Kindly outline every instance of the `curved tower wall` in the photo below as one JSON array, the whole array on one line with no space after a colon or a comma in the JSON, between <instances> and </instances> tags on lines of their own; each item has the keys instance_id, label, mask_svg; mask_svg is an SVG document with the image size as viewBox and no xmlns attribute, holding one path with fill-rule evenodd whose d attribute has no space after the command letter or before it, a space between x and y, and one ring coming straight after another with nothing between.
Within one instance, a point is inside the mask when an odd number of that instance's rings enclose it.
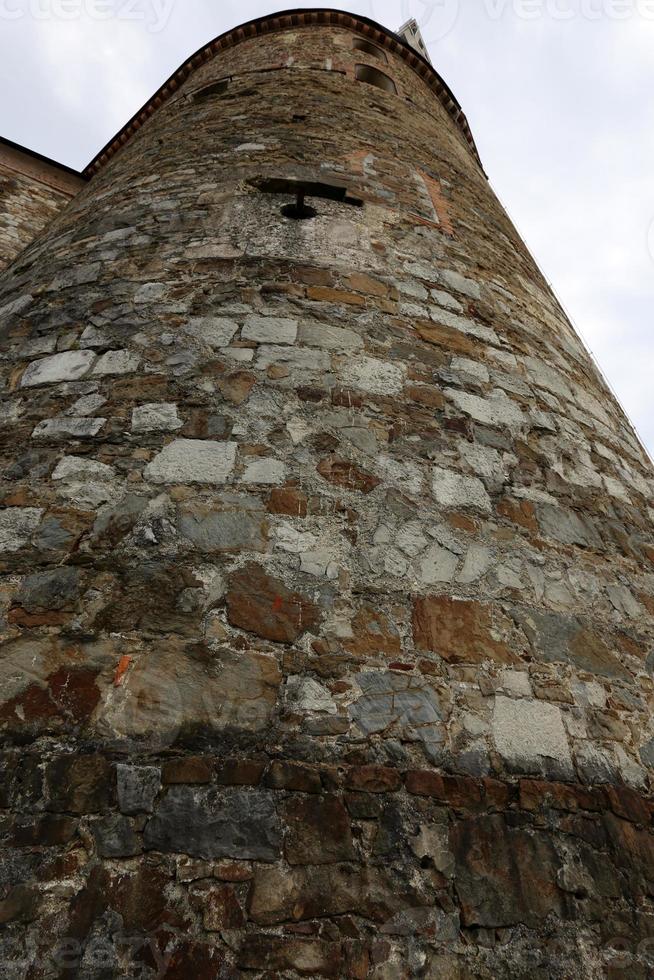
<instances>
[{"instance_id":1,"label":"curved tower wall","mask_svg":"<svg viewBox=\"0 0 654 980\"><path fill-rule=\"evenodd\" d=\"M63 948L69 975L92 976L98 948L108 956L105 976L226 976L428 977L603 976L613 968L640 970L654 870L649 800L654 592L650 462L489 187L462 126L387 35L351 18L334 26L317 15L313 26L290 26L235 43L195 69L0 280L3 373L0 537L6 854L2 909L8 963L25 940L33 977L56 976L51 957ZM284 217L298 181L307 188L313 219ZM396 95L356 79L358 64L381 70L394 81ZM360 37L373 38L381 53L352 49Z\"/></svg>"}]
</instances>

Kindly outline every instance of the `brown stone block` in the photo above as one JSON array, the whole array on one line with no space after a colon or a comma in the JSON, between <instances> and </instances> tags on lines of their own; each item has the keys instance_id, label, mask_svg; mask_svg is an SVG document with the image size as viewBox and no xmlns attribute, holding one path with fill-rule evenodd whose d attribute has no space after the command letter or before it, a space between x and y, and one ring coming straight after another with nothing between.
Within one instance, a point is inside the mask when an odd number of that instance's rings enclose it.
<instances>
[{"instance_id":1,"label":"brown stone block","mask_svg":"<svg viewBox=\"0 0 654 980\"><path fill-rule=\"evenodd\" d=\"M439 390L434 387L411 385L406 388L406 394L408 398L417 403L425 406L439 410L444 408L446 403L445 398Z\"/></svg>"},{"instance_id":2,"label":"brown stone block","mask_svg":"<svg viewBox=\"0 0 654 980\"><path fill-rule=\"evenodd\" d=\"M476 341L457 330L429 322L430 323L415 323L416 331L422 340L456 353L474 355L476 348Z\"/></svg>"},{"instance_id":3,"label":"brown stone block","mask_svg":"<svg viewBox=\"0 0 654 980\"><path fill-rule=\"evenodd\" d=\"M307 295L309 299L318 302L332 303L337 305L346 304L344 305L365 306L365 298L354 293L334 288L318 286L308 288Z\"/></svg>"},{"instance_id":4,"label":"brown stone block","mask_svg":"<svg viewBox=\"0 0 654 980\"><path fill-rule=\"evenodd\" d=\"M222 394L231 403L238 406L244 403L249 396L256 382L256 376L246 371L239 371L229 375L221 381L219 386Z\"/></svg>"},{"instance_id":5,"label":"brown stone block","mask_svg":"<svg viewBox=\"0 0 654 980\"><path fill-rule=\"evenodd\" d=\"M96 813L105 809L114 801L115 789L115 776L113 766L105 756L99 754L59 756L48 765L46 776L50 799L49 809L55 812L68 812L76 814Z\"/></svg>"},{"instance_id":6,"label":"brown stone block","mask_svg":"<svg viewBox=\"0 0 654 980\"><path fill-rule=\"evenodd\" d=\"M347 771L346 784L349 789L358 791L376 793L396 792L402 787L402 780L400 772L396 769L374 765L365 765L358 767L353 767Z\"/></svg>"},{"instance_id":7,"label":"brown stone block","mask_svg":"<svg viewBox=\"0 0 654 980\"><path fill-rule=\"evenodd\" d=\"M227 601L228 619L230 624L275 642L292 643L304 632L317 626L321 618L320 610L309 598L291 590L281 581L266 574L261 566L250 563L231 575Z\"/></svg>"},{"instance_id":8,"label":"brown stone block","mask_svg":"<svg viewBox=\"0 0 654 980\"><path fill-rule=\"evenodd\" d=\"M292 487L284 487L272 489L267 507L269 513L286 515L290 516L303 518L307 516L308 510L308 497L304 492Z\"/></svg>"},{"instance_id":9,"label":"brown stone block","mask_svg":"<svg viewBox=\"0 0 654 980\"><path fill-rule=\"evenodd\" d=\"M315 767L303 763L287 761L274 761L266 774L264 784L274 789L283 789L296 792L311 793L321 793L322 785L320 773Z\"/></svg>"},{"instance_id":10,"label":"brown stone block","mask_svg":"<svg viewBox=\"0 0 654 980\"><path fill-rule=\"evenodd\" d=\"M413 635L417 650L436 652L451 664L480 663L490 660L505 664L518 663L520 658L504 644L495 639L493 635L499 625L509 626L508 620L491 607L477 602L453 599L448 596L417 597L414 604L413 621Z\"/></svg>"},{"instance_id":11,"label":"brown stone block","mask_svg":"<svg viewBox=\"0 0 654 980\"><path fill-rule=\"evenodd\" d=\"M217 980L236 980L238 973L226 961L224 951L216 947L215 943L204 943L192 940L178 941L170 957L163 959L167 963L162 974L159 962L153 963L154 968L159 970L161 980Z\"/></svg>"},{"instance_id":12,"label":"brown stone block","mask_svg":"<svg viewBox=\"0 0 654 980\"><path fill-rule=\"evenodd\" d=\"M361 469L351 460L335 456L328 456L318 463L317 472L326 480L334 485L353 491L357 491L367 494L371 492L379 485L380 481L377 477Z\"/></svg>"},{"instance_id":13,"label":"brown stone block","mask_svg":"<svg viewBox=\"0 0 654 980\"><path fill-rule=\"evenodd\" d=\"M168 760L162 766L162 782L167 785L176 784L205 784L211 781L213 774L213 759L198 756L198 757L187 756Z\"/></svg>"},{"instance_id":14,"label":"brown stone block","mask_svg":"<svg viewBox=\"0 0 654 980\"><path fill-rule=\"evenodd\" d=\"M241 929L245 924L245 917L233 887L229 885L216 885L203 883L198 886L194 886L190 892L190 904L202 914L204 929L210 932L220 932L227 929Z\"/></svg>"},{"instance_id":15,"label":"brown stone block","mask_svg":"<svg viewBox=\"0 0 654 980\"><path fill-rule=\"evenodd\" d=\"M259 785L265 769L265 763L257 760L237 759L229 759L219 764L216 775L217 783L223 785L247 785L254 786Z\"/></svg>"},{"instance_id":16,"label":"brown stone block","mask_svg":"<svg viewBox=\"0 0 654 980\"><path fill-rule=\"evenodd\" d=\"M286 938L263 934L249 936L244 941L237 959L238 965L242 970L253 971L265 971L266 976L281 976L290 971L301 976L336 978L341 977L342 955L340 943L331 943L316 939Z\"/></svg>"},{"instance_id":17,"label":"brown stone block","mask_svg":"<svg viewBox=\"0 0 654 980\"><path fill-rule=\"evenodd\" d=\"M510 828L500 813L462 821L454 825L450 833L450 842L456 859L456 887L461 905L461 921L468 927L500 928L523 924L538 929L550 913L562 917L564 910L564 898L555 881L561 862L550 837L543 833Z\"/></svg>"},{"instance_id":18,"label":"brown stone block","mask_svg":"<svg viewBox=\"0 0 654 980\"><path fill-rule=\"evenodd\" d=\"M386 297L389 293L389 285L374 279L367 275L362 273L353 273L346 277L344 281L347 287L354 291L380 297Z\"/></svg>"},{"instance_id":19,"label":"brown stone block","mask_svg":"<svg viewBox=\"0 0 654 980\"><path fill-rule=\"evenodd\" d=\"M650 826L650 812L648 801L635 791L624 785L612 786L608 785L603 788L609 803L610 808L616 815L632 822L646 826Z\"/></svg>"},{"instance_id":20,"label":"brown stone block","mask_svg":"<svg viewBox=\"0 0 654 980\"><path fill-rule=\"evenodd\" d=\"M361 393L354 390L336 386L331 390L331 402L335 406L350 408L361 408L363 404L363 397Z\"/></svg>"},{"instance_id":21,"label":"brown stone block","mask_svg":"<svg viewBox=\"0 0 654 980\"><path fill-rule=\"evenodd\" d=\"M427 796L440 800L458 808L478 807L482 801L482 788L480 782L469 777L463 777L439 774L430 770L412 770L406 773L406 787L409 793L422 796Z\"/></svg>"},{"instance_id":22,"label":"brown stone block","mask_svg":"<svg viewBox=\"0 0 654 980\"><path fill-rule=\"evenodd\" d=\"M285 853L287 861L292 865L316 865L355 860L356 854L352 839L349 816L341 799L335 796L310 796L287 799L282 809L282 815L288 829L285 840Z\"/></svg>"},{"instance_id":23,"label":"brown stone block","mask_svg":"<svg viewBox=\"0 0 654 980\"><path fill-rule=\"evenodd\" d=\"M352 639L348 638L343 645L348 652L359 659L365 660L369 658L381 656L391 658L399 657L401 653L401 639L395 620L390 618L385 612L368 605L364 605L357 612L352 621Z\"/></svg>"},{"instance_id":24,"label":"brown stone block","mask_svg":"<svg viewBox=\"0 0 654 980\"><path fill-rule=\"evenodd\" d=\"M482 777L481 782L484 793L484 799L488 808L498 810L504 810L508 808L515 798L517 794L517 788L515 785L488 777Z\"/></svg>"}]
</instances>

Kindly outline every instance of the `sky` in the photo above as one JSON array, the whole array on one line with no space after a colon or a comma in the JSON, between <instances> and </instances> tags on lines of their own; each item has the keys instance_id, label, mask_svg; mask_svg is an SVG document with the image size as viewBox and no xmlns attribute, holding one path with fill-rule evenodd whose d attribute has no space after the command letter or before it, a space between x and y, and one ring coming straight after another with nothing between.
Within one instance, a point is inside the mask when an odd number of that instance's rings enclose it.
<instances>
[{"instance_id":1,"label":"sky","mask_svg":"<svg viewBox=\"0 0 654 980\"><path fill-rule=\"evenodd\" d=\"M651 327L654 310L654 0L350 0L329 5L365 15L394 30L411 16L418 20L435 67L450 86L467 114L490 182L629 415L650 453L654 456L654 334ZM285 7L283 2L212 0L0 0L0 135L81 170L185 58L209 40L240 23Z\"/></svg>"}]
</instances>

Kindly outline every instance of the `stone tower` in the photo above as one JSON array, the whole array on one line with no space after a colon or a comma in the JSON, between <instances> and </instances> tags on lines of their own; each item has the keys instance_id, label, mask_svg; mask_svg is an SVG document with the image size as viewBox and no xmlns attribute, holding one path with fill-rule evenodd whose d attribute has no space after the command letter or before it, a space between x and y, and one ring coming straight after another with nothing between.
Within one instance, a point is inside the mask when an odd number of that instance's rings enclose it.
<instances>
[{"instance_id":1,"label":"stone tower","mask_svg":"<svg viewBox=\"0 0 654 980\"><path fill-rule=\"evenodd\" d=\"M399 37L368 19L317 9L269 16L217 38L181 68L84 172L82 189L0 277L2 453L0 526L4 856L0 900L2 976L29 978L398 978L645 978L653 928L654 848L651 831L654 586L650 461L486 182L465 115L431 65Z\"/></svg>"}]
</instances>

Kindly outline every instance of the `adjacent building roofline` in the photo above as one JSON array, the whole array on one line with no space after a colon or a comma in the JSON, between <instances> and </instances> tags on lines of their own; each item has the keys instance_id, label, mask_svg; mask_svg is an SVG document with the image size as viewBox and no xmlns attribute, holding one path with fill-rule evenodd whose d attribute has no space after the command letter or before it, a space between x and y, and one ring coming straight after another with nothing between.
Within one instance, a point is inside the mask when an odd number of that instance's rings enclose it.
<instances>
[{"instance_id":1,"label":"adjacent building roofline","mask_svg":"<svg viewBox=\"0 0 654 980\"><path fill-rule=\"evenodd\" d=\"M432 89L461 132L475 159L483 171L480 157L465 114L449 87L426 59L401 37L366 17L328 8L288 10L258 18L228 31L203 46L172 74L148 101L100 151L82 172L87 179L97 173L134 134L170 97L196 69L220 52L250 38L298 27L330 25L345 28L362 34L401 57Z\"/></svg>"},{"instance_id":2,"label":"adjacent building roofline","mask_svg":"<svg viewBox=\"0 0 654 980\"><path fill-rule=\"evenodd\" d=\"M87 175L6 138L0 137L0 161L5 166L19 173L28 175L34 179L63 192L74 193L89 179Z\"/></svg>"}]
</instances>

